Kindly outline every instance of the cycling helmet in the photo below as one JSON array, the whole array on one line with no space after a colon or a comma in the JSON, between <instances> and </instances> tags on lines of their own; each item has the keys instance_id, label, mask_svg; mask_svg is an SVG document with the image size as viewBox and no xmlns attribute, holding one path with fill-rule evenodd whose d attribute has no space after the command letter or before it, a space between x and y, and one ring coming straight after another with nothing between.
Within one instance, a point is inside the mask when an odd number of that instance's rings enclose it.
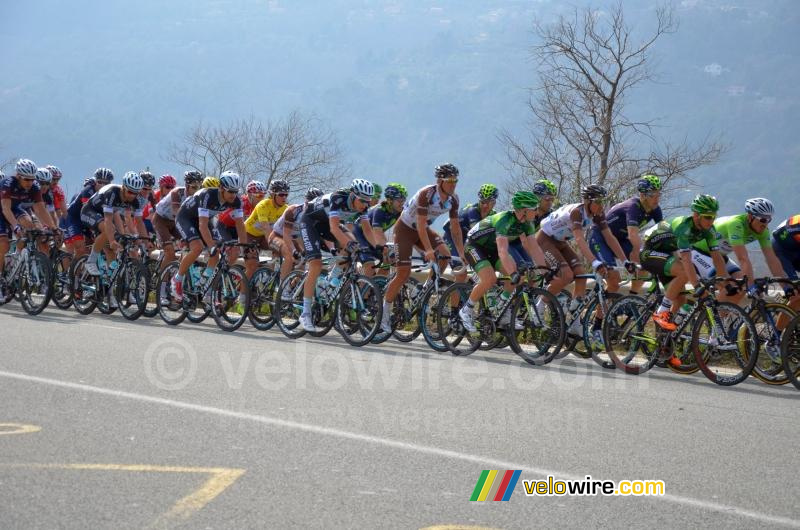
<instances>
[{"instance_id":1,"label":"cycling helmet","mask_svg":"<svg viewBox=\"0 0 800 530\"><path fill-rule=\"evenodd\" d=\"M219 182L222 188L230 191L234 190L238 191L241 185L241 178L239 174L235 172L229 171L225 171L220 175Z\"/></svg>"},{"instance_id":2,"label":"cycling helmet","mask_svg":"<svg viewBox=\"0 0 800 530\"><path fill-rule=\"evenodd\" d=\"M174 177L168 174L164 174L159 179L159 187L167 186L170 187L174 187L177 185L176 180Z\"/></svg>"},{"instance_id":3,"label":"cycling helmet","mask_svg":"<svg viewBox=\"0 0 800 530\"><path fill-rule=\"evenodd\" d=\"M442 178L457 177L459 174L459 170L452 164L449 163L441 165L435 167L435 176L437 179Z\"/></svg>"},{"instance_id":4,"label":"cycling helmet","mask_svg":"<svg viewBox=\"0 0 800 530\"><path fill-rule=\"evenodd\" d=\"M189 170L184 173L184 180L185 184L200 183L203 181L203 176L201 172L196 170Z\"/></svg>"},{"instance_id":5,"label":"cycling helmet","mask_svg":"<svg viewBox=\"0 0 800 530\"><path fill-rule=\"evenodd\" d=\"M93 177L86 177L83 183L84 188L85 187L90 186L94 187L95 186L97 182L95 178Z\"/></svg>"},{"instance_id":6,"label":"cycling helmet","mask_svg":"<svg viewBox=\"0 0 800 530\"><path fill-rule=\"evenodd\" d=\"M637 188L640 193L648 193L661 190L662 186L661 180L658 176L651 174L645 174L640 177L637 183Z\"/></svg>"},{"instance_id":7,"label":"cycling helmet","mask_svg":"<svg viewBox=\"0 0 800 530\"><path fill-rule=\"evenodd\" d=\"M289 193L290 189L289 183L286 180L278 179L270 182L269 189L269 193Z\"/></svg>"},{"instance_id":8,"label":"cycling helmet","mask_svg":"<svg viewBox=\"0 0 800 530\"><path fill-rule=\"evenodd\" d=\"M38 183L42 185L50 184L52 180L52 176L49 170L45 168L38 168L35 174L35 178Z\"/></svg>"},{"instance_id":9,"label":"cycling helmet","mask_svg":"<svg viewBox=\"0 0 800 530\"><path fill-rule=\"evenodd\" d=\"M774 213L774 208L773 204L770 200L763 198L750 198L745 203L745 211L750 214L761 217L771 217Z\"/></svg>"},{"instance_id":10,"label":"cycling helmet","mask_svg":"<svg viewBox=\"0 0 800 530\"><path fill-rule=\"evenodd\" d=\"M358 197L367 201L371 199L374 193L374 187L372 183L364 179L357 179L352 180L350 190L358 196Z\"/></svg>"},{"instance_id":11,"label":"cycling helmet","mask_svg":"<svg viewBox=\"0 0 800 530\"><path fill-rule=\"evenodd\" d=\"M16 163L16 174L20 176L30 177L34 178L37 170L35 163L30 160L26 159L19 159Z\"/></svg>"},{"instance_id":12,"label":"cycling helmet","mask_svg":"<svg viewBox=\"0 0 800 530\"><path fill-rule=\"evenodd\" d=\"M216 177L210 176L206 176L202 182L202 187L205 188L215 188L219 187L220 183L219 179Z\"/></svg>"},{"instance_id":13,"label":"cycling helmet","mask_svg":"<svg viewBox=\"0 0 800 530\"><path fill-rule=\"evenodd\" d=\"M268 190L266 184L260 181L256 180L252 180L247 184L246 189L247 194L266 194Z\"/></svg>"},{"instance_id":14,"label":"cycling helmet","mask_svg":"<svg viewBox=\"0 0 800 530\"><path fill-rule=\"evenodd\" d=\"M139 193L145 186L145 183L141 176L138 173L131 171L125 173L122 179L122 185L131 191Z\"/></svg>"},{"instance_id":15,"label":"cycling helmet","mask_svg":"<svg viewBox=\"0 0 800 530\"><path fill-rule=\"evenodd\" d=\"M113 181L114 177L113 173L110 169L106 168L99 168L94 172L94 177L97 182L106 183Z\"/></svg>"},{"instance_id":16,"label":"cycling helmet","mask_svg":"<svg viewBox=\"0 0 800 530\"><path fill-rule=\"evenodd\" d=\"M512 205L514 209L533 208L537 208L539 204L539 197L533 193L528 191L518 191L513 195L512 200Z\"/></svg>"},{"instance_id":17,"label":"cycling helmet","mask_svg":"<svg viewBox=\"0 0 800 530\"><path fill-rule=\"evenodd\" d=\"M314 187L310 187L307 191L305 195L305 200L307 201L311 201L318 197L322 196L323 194L322 190L318 188Z\"/></svg>"},{"instance_id":18,"label":"cycling helmet","mask_svg":"<svg viewBox=\"0 0 800 530\"><path fill-rule=\"evenodd\" d=\"M1 169L0 172L0 179L6 178L5 177L5 175L3 171Z\"/></svg>"},{"instance_id":19,"label":"cycling helmet","mask_svg":"<svg viewBox=\"0 0 800 530\"><path fill-rule=\"evenodd\" d=\"M372 198L375 199L380 199L381 196L383 192L383 189L380 185L373 183L373 188L374 190Z\"/></svg>"},{"instance_id":20,"label":"cycling helmet","mask_svg":"<svg viewBox=\"0 0 800 530\"><path fill-rule=\"evenodd\" d=\"M478 197L481 201L485 200L496 199L499 195L499 190L495 185L491 184L484 184L479 188L478 193Z\"/></svg>"},{"instance_id":21,"label":"cycling helmet","mask_svg":"<svg viewBox=\"0 0 800 530\"><path fill-rule=\"evenodd\" d=\"M605 198L607 195L607 191L603 186L593 184L583 187L581 191L581 197L586 200L592 200L600 198Z\"/></svg>"},{"instance_id":22,"label":"cycling helmet","mask_svg":"<svg viewBox=\"0 0 800 530\"><path fill-rule=\"evenodd\" d=\"M139 175L142 179L144 183L144 186L151 189L155 186L156 180L153 174L149 171L145 170L145 171L139 173Z\"/></svg>"},{"instance_id":23,"label":"cycling helmet","mask_svg":"<svg viewBox=\"0 0 800 530\"><path fill-rule=\"evenodd\" d=\"M540 197L543 196L548 195L557 196L557 188L554 183L547 179L539 179L534 185L532 191L535 194Z\"/></svg>"},{"instance_id":24,"label":"cycling helmet","mask_svg":"<svg viewBox=\"0 0 800 530\"><path fill-rule=\"evenodd\" d=\"M51 165L46 166L46 167L50 172L52 176L53 179L61 179L63 175L62 171L57 166Z\"/></svg>"},{"instance_id":25,"label":"cycling helmet","mask_svg":"<svg viewBox=\"0 0 800 530\"><path fill-rule=\"evenodd\" d=\"M691 210L699 214L716 214L719 209L719 201L713 196L705 194L698 194L693 200L691 204Z\"/></svg>"},{"instance_id":26,"label":"cycling helmet","mask_svg":"<svg viewBox=\"0 0 800 530\"><path fill-rule=\"evenodd\" d=\"M407 189L402 184L396 183L389 183L384 191L384 196L388 199L393 200L401 198L406 198L408 194Z\"/></svg>"}]
</instances>

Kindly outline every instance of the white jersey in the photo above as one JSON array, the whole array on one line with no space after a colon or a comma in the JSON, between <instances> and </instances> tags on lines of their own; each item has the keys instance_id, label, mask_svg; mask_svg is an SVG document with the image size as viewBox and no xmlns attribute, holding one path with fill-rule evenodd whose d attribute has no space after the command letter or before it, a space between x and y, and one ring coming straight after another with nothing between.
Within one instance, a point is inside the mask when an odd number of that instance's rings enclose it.
<instances>
[{"instance_id":1,"label":"white jersey","mask_svg":"<svg viewBox=\"0 0 800 530\"><path fill-rule=\"evenodd\" d=\"M593 217L589 216L583 203L573 203L561 207L551 213L542 220L540 228L545 234L559 241L566 241L574 238L573 229L586 229L593 223L601 229L606 228L607 224L604 213Z\"/></svg>"},{"instance_id":2,"label":"white jersey","mask_svg":"<svg viewBox=\"0 0 800 530\"><path fill-rule=\"evenodd\" d=\"M438 217L447 212L449 212L450 219L458 219L459 201L458 196L454 194L443 201L438 191L438 187L434 184L422 188L409 200L406 203L403 210L400 215L400 220L409 227L416 228L417 214L427 215L427 219L428 225L432 224Z\"/></svg>"},{"instance_id":3,"label":"white jersey","mask_svg":"<svg viewBox=\"0 0 800 530\"><path fill-rule=\"evenodd\" d=\"M162 218L174 221L175 217L172 207L173 199L177 199L178 203L182 202L185 197L186 192L184 187L177 187L160 199L155 208L155 212Z\"/></svg>"}]
</instances>

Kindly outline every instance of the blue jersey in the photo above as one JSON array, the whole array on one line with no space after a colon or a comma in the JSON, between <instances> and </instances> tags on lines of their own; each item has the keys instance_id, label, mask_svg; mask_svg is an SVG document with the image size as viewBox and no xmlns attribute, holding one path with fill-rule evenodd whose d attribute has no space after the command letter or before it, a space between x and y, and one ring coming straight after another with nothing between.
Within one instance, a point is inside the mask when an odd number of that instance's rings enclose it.
<instances>
[{"instance_id":1,"label":"blue jersey","mask_svg":"<svg viewBox=\"0 0 800 530\"><path fill-rule=\"evenodd\" d=\"M11 201L11 207L14 215L21 215L35 203L43 201L41 188L38 182L33 182L29 189L24 189L15 176L8 176L0 180L0 199Z\"/></svg>"},{"instance_id":2,"label":"blue jersey","mask_svg":"<svg viewBox=\"0 0 800 530\"><path fill-rule=\"evenodd\" d=\"M613 235L621 242L628 240L628 227L637 227L642 230L651 220L658 225L663 219L663 215L660 207L657 207L649 212L646 212L638 197L634 197L615 205L606 213L606 221Z\"/></svg>"}]
</instances>

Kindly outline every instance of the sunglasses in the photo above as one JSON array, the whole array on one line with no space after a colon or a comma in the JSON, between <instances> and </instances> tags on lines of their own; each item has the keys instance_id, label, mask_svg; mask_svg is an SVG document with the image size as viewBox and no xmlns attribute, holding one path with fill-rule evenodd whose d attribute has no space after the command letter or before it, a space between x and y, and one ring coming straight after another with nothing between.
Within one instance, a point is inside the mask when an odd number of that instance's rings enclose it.
<instances>
[{"instance_id":1,"label":"sunglasses","mask_svg":"<svg viewBox=\"0 0 800 530\"><path fill-rule=\"evenodd\" d=\"M456 177L453 177L449 178L445 178L439 179L443 182L450 183L457 183L459 179Z\"/></svg>"},{"instance_id":2,"label":"sunglasses","mask_svg":"<svg viewBox=\"0 0 800 530\"><path fill-rule=\"evenodd\" d=\"M496 203L496 199L492 198L488 199L486 199L480 200L480 203L483 204Z\"/></svg>"},{"instance_id":3,"label":"sunglasses","mask_svg":"<svg viewBox=\"0 0 800 530\"><path fill-rule=\"evenodd\" d=\"M22 181L27 182L34 182L35 180L35 178L22 178Z\"/></svg>"},{"instance_id":4,"label":"sunglasses","mask_svg":"<svg viewBox=\"0 0 800 530\"><path fill-rule=\"evenodd\" d=\"M552 195L542 195L541 197L540 195L540 200L554 200L556 196Z\"/></svg>"},{"instance_id":5,"label":"sunglasses","mask_svg":"<svg viewBox=\"0 0 800 530\"><path fill-rule=\"evenodd\" d=\"M712 221L716 219L716 215L710 214L700 214L700 218L706 220L710 220Z\"/></svg>"},{"instance_id":6,"label":"sunglasses","mask_svg":"<svg viewBox=\"0 0 800 530\"><path fill-rule=\"evenodd\" d=\"M761 223L766 225L770 223L772 219L771 217L756 217L755 219Z\"/></svg>"},{"instance_id":7,"label":"sunglasses","mask_svg":"<svg viewBox=\"0 0 800 530\"><path fill-rule=\"evenodd\" d=\"M287 193L277 193L276 196L278 197L287 198L289 194Z\"/></svg>"},{"instance_id":8,"label":"sunglasses","mask_svg":"<svg viewBox=\"0 0 800 530\"><path fill-rule=\"evenodd\" d=\"M223 191L227 193L234 193L234 194L238 192L238 189L233 189L223 188Z\"/></svg>"},{"instance_id":9,"label":"sunglasses","mask_svg":"<svg viewBox=\"0 0 800 530\"><path fill-rule=\"evenodd\" d=\"M161 186L165 189L170 190L175 188L175 186Z\"/></svg>"}]
</instances>

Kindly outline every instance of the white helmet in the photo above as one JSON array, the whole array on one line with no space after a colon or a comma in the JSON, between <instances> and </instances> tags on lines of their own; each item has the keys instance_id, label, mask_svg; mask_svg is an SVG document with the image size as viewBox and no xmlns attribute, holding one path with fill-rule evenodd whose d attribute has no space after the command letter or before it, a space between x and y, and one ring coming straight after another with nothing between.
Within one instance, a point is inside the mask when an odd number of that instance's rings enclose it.
<instances>
[{"instance_id":1,"label":"white helmet","mask_svg":"<svg viewBox=\"0 0 800 530\"><path fill-rule=\"evenodd\" d=\"M246 193L256 194L258 193L263 194L267 194L268 189L265 183L261 181L257 180L252 180L247 184L246 189Z\"/></svg>"},{"instance_id":2,"label":"white helmet","mask_svg":"<svg viewBox=\"0 0 800 530\"><path fill-rule=\"evenodd\" d=\"M37 168L36 164L30 160L26 159L19 159L16 163L16 174L22 176L31 177L35 177L36 172Z\"/></svg>"},{"instance_id":3,"label":"white helmet","mask_svg":"<svg viewBox=\"0 0 800 530\"><path fill-rule=\"evenodd\" d=\"M52 180L52 175L49 169L45 168L38 168L35 174L36 181L41 184L50 184Z\"/></svg>"},{"instance_id":4,"label":"white helmet","mask_svg":"<svg viewBox=\"0 0 800 530\"><path fill-rule=\"evenodd\" d=\"M51 165L46 166L46 167L50 172L53 178L58 178L58 179L62 178L63 174L61 170L57 166Z\"/></svg>"},{"instance_id":5,"label":"white helmet","mask_svg":"<svg viewBox=\"0 0 800 530\"><path fill-rule=\"evenodd\" d=\"M138 173L131 171L125 173L122 179L122 185L126 188L130 190L135 192L139 192L143 189L144 185L144 181Z\"/></svg>"},{"instance_id":6,"label":"white helmet","mask_svg":"<svg viewBox=\"0 0 800 530\"><path fill-rule=\"evenodd\" d=\"M774 206L770 200L763 198L750 198L745 203L745 211L750 214L757 216L772 216L774 213Z\"/></svg>"},{"instance_id":7,"label":"white helmet","mask_svg":"<svg viewBox=\"0 0 800 530\"><path fill-rule=\"evenodd\" d=\"M239 174L235 172L229 171L225 171L220 175L219 179L221 187L228 190L238 190L241 185L241 178Z\"/></svg>"},{"instance_id":8,"label":"white helmet","mask_svg":"<svg viewBox=\"0 0 800 530\"><path fill-rule=\"evenodd\" d=\"M357 179L352 180L351 187L351 191L361 198L367 201L371 200L371 199L374 194L374 188L372 183L364 179Z\"/></svg>"}]
</instances>

